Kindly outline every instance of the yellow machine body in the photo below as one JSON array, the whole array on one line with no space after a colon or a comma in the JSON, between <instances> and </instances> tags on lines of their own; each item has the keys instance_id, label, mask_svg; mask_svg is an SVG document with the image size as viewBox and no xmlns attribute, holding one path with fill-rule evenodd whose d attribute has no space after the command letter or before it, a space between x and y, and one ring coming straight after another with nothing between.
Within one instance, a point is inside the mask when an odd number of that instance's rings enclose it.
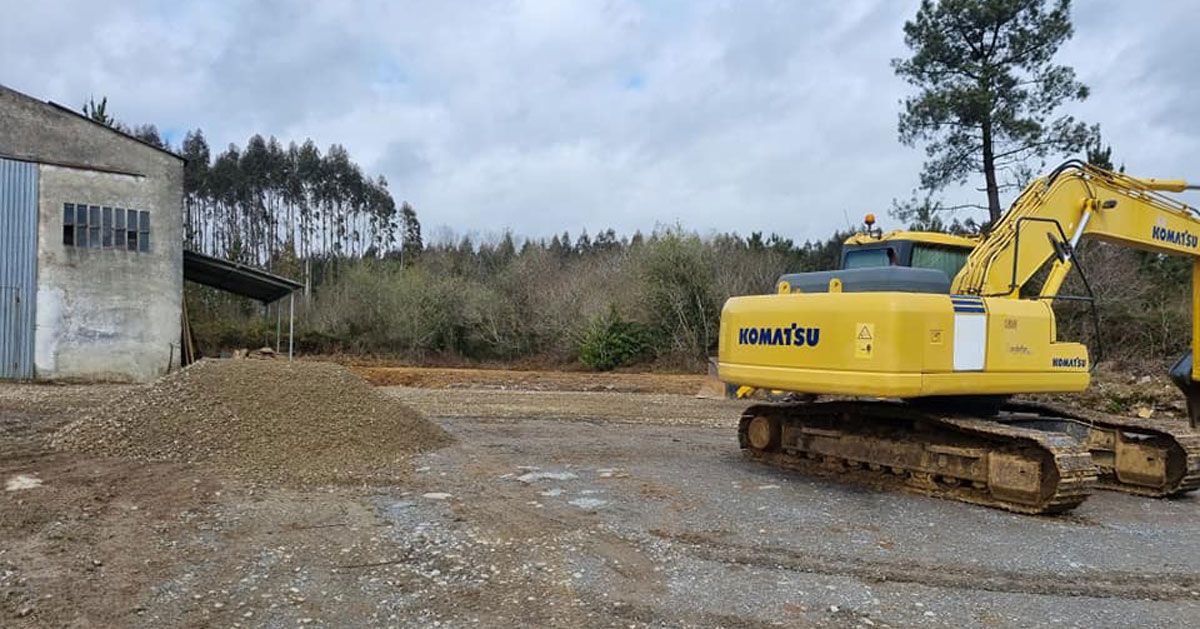
<instances>
[{"instance_id":1,"label":"yellow machine body","mask_svg":"<svg viewBox=\"0 0 1200 629\"><path fill-rule=\"evenodd\" d=\"M1054 314L1048 302L893 292L849 293L831 292L778 294L732 298L726 304L721 318L719 368L721 380L750 386L807 393L902 398L934 396L999 395L1026 392L1065 392L1085 390L1089 383L1088 352L1083 344L1055 341Z\"/></svg>"},{"instance_id":2,"label":"yellow machine body","mask_svg":"<svg viewBox=\"0 0 1200 629\"><path fill-rule=\"evenodd\" d=\"M878 235L863 233L857 233L848 237L842 244L849 245L856 245L897 240L910 241L936 245L965 248L973 248L981 242L982 238L977 235L960 236L946 233L903 230L895 230Z\"/></svg>"}]
</instances>

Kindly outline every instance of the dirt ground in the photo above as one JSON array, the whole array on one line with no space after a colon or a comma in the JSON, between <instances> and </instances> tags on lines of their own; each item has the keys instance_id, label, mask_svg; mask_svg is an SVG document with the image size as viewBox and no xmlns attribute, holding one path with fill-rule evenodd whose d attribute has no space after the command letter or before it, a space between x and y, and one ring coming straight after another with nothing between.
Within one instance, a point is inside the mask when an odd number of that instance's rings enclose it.
<instances>
[{"instance_id":1,"label":"dirt ground","mask_svg":"<svg viewBox=\"0 0 1200 629\"><path fill-rule=\"evenodd\" d=\"M665 393L688 395L696 393L705 378L701 375L679 374L560 372L552 371L375 366L352 366L353 371L376 386L401 386L444 389L484 389L546 391L603 391L641 393Z\"/></svg>"},{"instance_id":2,"label":"dirt ground","mask_svg":"<svg viewBox=\"0 0 1200 629\"><path fill-rule=\"evenodd\" d=\"M214 467L87 457L48 451L47 435L88 409L138 387L0 385L0 482L14 488L0 492L0 626L552 626L556 627L727 626L1193 626L1200 617L1200 497L1158 501L1100 492L1066 517L1030 517L909 495L882 493L763 468L741 458L732 432L742 402L701 400L671 393L387 387L383 391L423 412L456 437L456 444L412 458L403 484L299 489L243 480Z\"/></svg>"},{"instance_id":3,"label":"dirt ground","mask_svg":"<svg viewBox=\"0 0 1200 629\"><path fill-rule=\"evenodd\" d=\"M700 389L706 377L696 374L645 373L600 373L529 370L398 366L382 364L348 364L351 370L376 386L400 386L430 389L468 389L503 391L617 392L692 395ZM1094 374L1090 388L1081 394L1029 396L1034 399L1090 409L1102 412L1156 418L1186 418L1186 407L1180 393L1162 370L1118 369L1105 364Z\"/></svg>"}]
</instances>

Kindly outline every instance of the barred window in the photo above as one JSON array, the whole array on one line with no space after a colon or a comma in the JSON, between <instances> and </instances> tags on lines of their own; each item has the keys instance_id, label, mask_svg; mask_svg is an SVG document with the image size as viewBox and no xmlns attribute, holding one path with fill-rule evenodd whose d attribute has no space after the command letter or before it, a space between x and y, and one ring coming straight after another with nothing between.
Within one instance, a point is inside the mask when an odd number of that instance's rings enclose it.
<instances>
[{"instance_id":1,"label":"barred window","mask_svg":"<svg viewBox=\"0 0 1200 629\"><path fill-rule=\"evenodd\" d=\"M74 204L69 203L64 204L63 225L63 244L69 246L74 246L75 242L75 208Z\"/></svg>"},{"instance_id":2,"label":"barred window","mask_svg":"<svg viewBox=\"0 0 1200 629\"><path fill-rule=\"evenodd\" d=\"M88 223L89 231L88 244L89 248L101 248L101 207L93 205L89 207L89 219Z\"/></svg>"},{"instance_id":3,"label":"barred window","mask_svg":"<svg viewBox=\"0 0 1200 629\"><path fill-rule=\"evenodd\" d=\"M102 222L103 244L103 248L111 248L113 245L112 223L113 213L113 208L109 207L102 207Z\"/></svg>"},{"instance_id":4,"label":"barred window","mask_svg":"<svg viewBox=\"0 0 1200 629\"><path fill-rule=\"evenodd\" d=\"M114 241L113 246L117 249L125 249L126 237L125 228L126 214L123 209L117 208L114 216L115 220L114 229Z\"/></svg>"},{"instance_id":5,"label":"barred window","mask_svg":"<svg viewBox=\"0 0 1200 629\"><path fill-rule=\"evenodd\" d=\"M143 253L150 252L151 238L151 227L150 212L133 209L75 203L63 203L62 242L65 246L80 248L124 250Z\"/></svg>"},{"instance_id":6,"label":"barred window","mask_svg":"<svg viewBox=\"0 0 1200 629\"><path fill-rule=\"evenodd\" d=\"M138 251L138 227L137 211L131 209L127 211L126 235L127 233L127 249L130 251Z\"/></svg>"},{"instance_id":7,"label":"barred window","mask_svg":"<svg viewBox=\"0 0 1200 629\"><path fill-rule=\"evenodd\" d=\"M139 226L138 249L141 252L149 252L150 240L150 216L148 211L139 211Z\"/></svg>"}]
</instances>

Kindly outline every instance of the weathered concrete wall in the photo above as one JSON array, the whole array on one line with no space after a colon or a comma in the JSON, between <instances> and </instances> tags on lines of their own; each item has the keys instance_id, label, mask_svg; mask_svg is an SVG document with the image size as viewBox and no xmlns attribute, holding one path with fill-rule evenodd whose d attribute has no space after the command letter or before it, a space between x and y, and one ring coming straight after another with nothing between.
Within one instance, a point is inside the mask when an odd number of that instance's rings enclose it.
<instances>
[{"instance_id":1,"label":"weathered concrete wall","mask_svg":"<svg viewBox=\"0 0 1200 629\"><path fill-rule=\"evenodd\" d=\"M177 198L159 182L146 178L44 165L40 166L39 205L39 240L35 343L35 368L38 378L73 378L146 381L178 365L182 290L182 238L178 221ZM78 203L148 210L151 215L151 250L147 252L67 246L62 245L63 203Z\"/></svg>"},{"instance_id":2,"label":"weathered concrete wall","mask_svg":"<svg viewBox=\"0 0 1200 629\"><path fill-rule=\"evenodd\" d=\"M39 162L38 240L35 369L38 379L149 380L178 365L182 292L182 160L65 112L0 86L0 156ZM63 246L63 203L78 203L144 210L151 214L151 251L145 252Z\"/></svg>"},{"instance_id":3,"label":"weathered concrete wall","mask_svg":"<svg viewBox=\"0 0 1200 629\"><path fill-rule=\"evenodd\" d=\"M0 155L21 160L75 165L95 169L136 173L155 179L169 176L170 171L178 171L182 181L182 160L105 127L96 124L73 112L66 111L0 85Z\"/></svg>"}]
</instances>

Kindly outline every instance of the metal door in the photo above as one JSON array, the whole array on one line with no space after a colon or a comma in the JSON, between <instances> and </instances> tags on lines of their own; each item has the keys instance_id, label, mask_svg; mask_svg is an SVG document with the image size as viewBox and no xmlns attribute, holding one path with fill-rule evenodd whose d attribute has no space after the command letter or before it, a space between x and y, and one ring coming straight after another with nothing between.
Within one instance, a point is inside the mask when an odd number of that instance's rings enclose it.
<instances>
[{"instance_id":1,"label":"metal door","mask_svg":"<svg viewBox=\"0 0 1200 629\"><path fill-rule=\"evenodd\" d=\"M37 166L31 163L0 159L0 379L27 379L33 377L33 359L35 311L37 229L38 221L37 195L38 191Z\"/></svg>"}]
</instances>

